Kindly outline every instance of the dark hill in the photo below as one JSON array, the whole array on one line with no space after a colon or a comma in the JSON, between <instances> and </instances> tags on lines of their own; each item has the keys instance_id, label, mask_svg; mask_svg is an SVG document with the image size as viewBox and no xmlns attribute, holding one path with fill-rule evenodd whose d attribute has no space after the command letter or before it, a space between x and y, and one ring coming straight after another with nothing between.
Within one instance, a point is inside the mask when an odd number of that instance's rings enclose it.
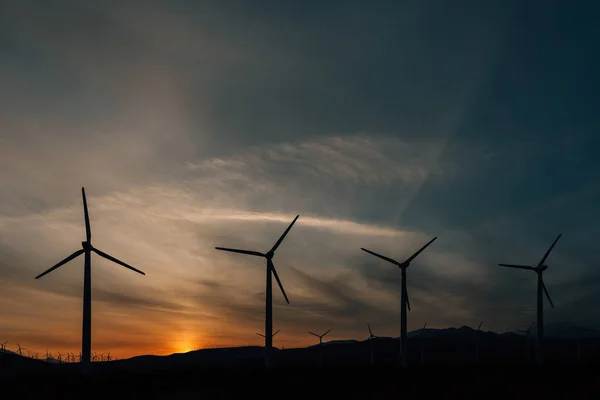
<instances>
[{"instance_id":1,"label":"dark hill","mask_svg":"<svg viewBox=\"0 0 600 400\"><path fill-rule=\"evenodd\" d=\"M275 369L268 372L263 369L264 348L248 347L208 349L166 356L140 356L124 360L94 363L92 376L80 377L78 363L57 364L25 358L12 353L0 354L0 383L4 389L2 398L22 398L24 392L15 389L25 386L27 395L44 393L44 398L81 398L75 395L86 387L95 387L94 395L110 389L134 393L146 393L143 398L179 398L177 392L184 398L189 395L206 394L215 398L230 392L232 396L257 394L263 381L269 376L277 380L266 386L273 392L278 387L283 387L294 395L312 390L349 396L361 393L375 399L378 392L395 393L404 388L413 393L445 389L452 398L456 392L464 397L479 390L512 391L513 397L527 394L531 396L535 387L540 387L554 395L566 388L574 393L587 387L594 380L588 376L595 373L595 365L600 365L600 338L593 335L580 339L582 363L577 363L577 338L551 337L545 339L546 365L540 369L527 364L528 357L534 358L534 338L512 333L499 334L462 327L438 330L428 329L423 337L419 331L411 332L409 340L409 361L411 368L407 371L398 370L399 344L398 338L378 338L371 341L334 341L306 348L276 350L274 355ZM476 343L479 343L481 364L476 365ZM375 366L370 367L370 350L373 345ZM425 364L421 367L421 343ZM29 382L44 382L47 388ZM324 368L318 368L320 357ZM164 392L166 397L155 397ZM70 387L65 393L63 387Z\"/></svg>"}]
</instances>

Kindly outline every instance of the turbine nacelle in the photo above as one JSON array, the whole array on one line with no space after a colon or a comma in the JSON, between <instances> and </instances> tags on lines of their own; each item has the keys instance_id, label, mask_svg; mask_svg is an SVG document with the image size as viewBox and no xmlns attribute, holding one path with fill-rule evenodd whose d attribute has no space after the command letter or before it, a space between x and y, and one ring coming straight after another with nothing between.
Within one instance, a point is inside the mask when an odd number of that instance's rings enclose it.
<instances>
[{"instance_id":1,"label":"turbine nacelle","mask_svg":"<svg viewBox=\"0 0 600 400\"><path fill-rule=\"evenodd\" d=\"M536 270L539 270L537 271L542 272L548 269L548 266L546 265L541 265L537 267L536 266Z\"/></svg>"},{"instance_id":2,"label":"turbine nacelle","mask_svg":"<svg viewBox=\"0 0 600 400\"><path fill-rule=\"evenodd\" d=\"M83 241L82 244L82 248L86 251L92 251L93 248L90 242L86 241Z\"/></svg>"}]
</instances>

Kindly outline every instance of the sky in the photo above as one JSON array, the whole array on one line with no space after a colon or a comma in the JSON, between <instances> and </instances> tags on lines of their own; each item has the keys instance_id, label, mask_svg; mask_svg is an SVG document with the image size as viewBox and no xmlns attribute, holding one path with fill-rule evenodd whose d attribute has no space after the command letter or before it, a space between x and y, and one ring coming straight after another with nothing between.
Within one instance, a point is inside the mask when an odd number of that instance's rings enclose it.
<instances>
[{"instance_id":1,"label":"sky","mask_svg":"<svg viewBox=\"0 0 600 400\"><path fill-rule=\"evenodd\" d=\"M544 278L556 308L545 302L545 322L567 322L600 329L599 206L600 103L598 2L424 1L133 1L124 2L0 0L0 341L15 351L17 343L33 352L79 352L81 339L83 261L81 257L36 281L34 277L81 247L85 234L80 187L86 186L94 246L146 272L145 277L92 255L92 350L123 358L139 354L167 354L212 346L261 345L264 331L265 261L258 258L216 251L215 245L267 252L297 214L299 218L273 259L291 304L273 286L275 347L310 346L317 339L307 333L331 330L328 339L367 339L369 322L375 335L398 337L400 270L359 250L364 247L402 261L435 235L439 238L408 268L409 329L477 326L498 332L526 328L535 319L536 279L532 272L500 268L497 263L536 264L559 233L564 234L548 259Z\"/></svg>"}]
</instances>

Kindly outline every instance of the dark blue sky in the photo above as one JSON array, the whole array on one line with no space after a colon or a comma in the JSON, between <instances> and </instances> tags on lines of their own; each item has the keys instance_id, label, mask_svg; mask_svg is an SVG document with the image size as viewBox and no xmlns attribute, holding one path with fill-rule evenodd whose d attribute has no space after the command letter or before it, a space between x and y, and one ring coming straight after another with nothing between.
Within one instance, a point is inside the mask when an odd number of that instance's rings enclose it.
<instances>
[{"instance_id":1,"label":"dark blue sky","mask_svg":"<svg viewBox=\"0 0 600 400\"><path fill-rule=\"evenodd\" d=\"M165 352L196 343L245 340L246 332L225 336L226 326L239 324L253 333L262 323L262 269L212 251L214 245L268 247L294 215L301 214L297 229L282 248L279 271L296 309L277 308L276 318L289 345L306 343L302 332L335 322L339 335L361 336L366 318L390 336L397 334L399 272L359 252L361 245L401 259L433 235L441 237L411 268L409 286L412 302L411 327L474 324L483 319L490 330L520 329L533 321L535 276L526 272L500 269L497 262L536 263L559 232L564 234L548 261L547 283L557 309L547 311L547 320L574 322L600 328L597 262L600 212L599 153L599 2L428 1L128 2L96 3L69 1L0 2L0 252L0 277L13 289L0 296L0 312L11 314L13 301L34 290L27 320L0 323L0 327L41 345L44 340L70 347L70 339L43 339L31 321L52 296L65 296L74 316L56 326L78 326L79 267L74 266L44 283L28 279L68 253L81 239L79 186L89 187L92 212L107 245L149 270L143 284L114 272L97 272L98 304L116 304L131 319L124 326L141 334L166 330L132 317L144 307L146 320L159 321L157 303L184 332ZM133 352L143 350L125 339L118 345ZM111 346L108 326L102 343ZM123 244L134 236L135 247Z\"/></svg>"}]
</instances>

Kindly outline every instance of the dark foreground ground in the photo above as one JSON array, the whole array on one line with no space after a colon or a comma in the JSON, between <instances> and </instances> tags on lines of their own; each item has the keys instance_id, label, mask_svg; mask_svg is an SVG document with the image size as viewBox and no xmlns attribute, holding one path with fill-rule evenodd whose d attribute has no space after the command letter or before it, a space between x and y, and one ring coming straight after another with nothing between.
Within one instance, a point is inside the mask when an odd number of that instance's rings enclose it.
<instances>
[{"instance_id":1,"label":"dark foreground ground","mask_svg":"<svg viewBox=\"0 0 600 400\"><path fill-rule=\"evenodd\" d=\"M599 398L598 368L570 366L534 367L512 366L477 367L473 366L445 366L414 367L405 372L395 368L325 368L299 369L285 368L269 372L259 369L219 369L215 370L195 369L138 374L129 372L86 377L78 376L30 376L24 375L2 382L1 399L15 399L39 397L46 399L122 398L135 399L185 399L198 398L215 399L254 398L258 396L265 398L358 399L417 398L442 396L446 399L484 398L529 399L544 396L554 399Z\"/></svg>"},{"instance_id":2,"label":"dark foreground ground","mask_svg":"<svg viewBox=\"0 0 600 400\"><path fill-rule=\"evenodd\" d=\"M124 398L131 399L231 399L263 397L269 399L379 399L398 398L489 399L535 399L544 396L548 399L600 398L600 339L573 340L547 339L544 344L546 365L537 368L529 363L534 360L534 345L527 338L511 334L500 335L487 332L477 332L464 328L446 330L444 335L422 340L417 337L409 340L408 355L409 368L405 371L398 369L399 343L398 339L382 338L372 341L331 343L309 348L277 350L273 353L275 366L271 371L264 370L264 347L248 347L221 349L208 349L166 356L139 356L124 360L92 363L93 373L89 376L81 376L79 363L56 364L19 356L13 353L0 353L0 400L31 398L56 399ZM476 343L480 351L480 364L476 362Z\"/></svg>"}]
</instances>

